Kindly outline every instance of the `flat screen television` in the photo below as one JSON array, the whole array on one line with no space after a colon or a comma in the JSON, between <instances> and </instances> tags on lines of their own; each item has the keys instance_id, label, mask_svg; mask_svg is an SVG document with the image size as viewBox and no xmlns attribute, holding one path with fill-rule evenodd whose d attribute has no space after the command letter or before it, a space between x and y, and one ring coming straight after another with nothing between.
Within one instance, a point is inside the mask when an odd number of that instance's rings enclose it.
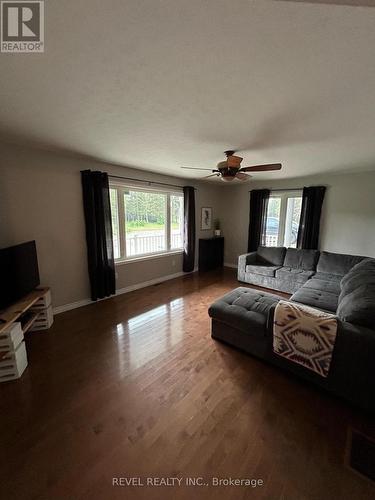
<instances>
[{"instance_id":1,"label":"flat screen television","mask_svg":"<svg viewBox=\"0 0 375 500\"><path fill-rule=\"evenodd\" d=\"M36 246L35 241L31 241L11 247L0 249L0 309L3 309L18 300L37 287L40 283Z\"/></svg>"}]
</instances>

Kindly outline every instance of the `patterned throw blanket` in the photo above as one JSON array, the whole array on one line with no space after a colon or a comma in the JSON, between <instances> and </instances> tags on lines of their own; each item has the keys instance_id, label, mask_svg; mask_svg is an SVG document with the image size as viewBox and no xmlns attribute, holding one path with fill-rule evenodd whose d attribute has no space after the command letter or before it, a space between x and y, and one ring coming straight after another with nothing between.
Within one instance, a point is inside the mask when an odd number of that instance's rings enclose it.
<instances>
[{"instance_id":1,"label":"patterned throw blanket","mask_svg":"<svg viewBox=\"0 0 375 500\"><path fill-rule=\"evenodd\" d=\"M302 365L306 368L315 372L323 377L327 377L329 370L336 338L337 330L337 321L335 316L307 306L290 302L280 301L276 307L274 316L273 335L273 351L277 354L284 357L289 360Z\"/></svg>"}]
</instances>

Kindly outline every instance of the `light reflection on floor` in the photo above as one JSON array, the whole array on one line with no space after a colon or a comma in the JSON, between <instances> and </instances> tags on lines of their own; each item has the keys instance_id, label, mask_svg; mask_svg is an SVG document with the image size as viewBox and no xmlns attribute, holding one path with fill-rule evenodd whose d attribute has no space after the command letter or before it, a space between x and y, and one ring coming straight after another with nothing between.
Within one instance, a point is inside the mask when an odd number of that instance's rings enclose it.
<instances>
[{"instance_id":1,"label":"light reflection on floor","mask_svg":"<svg viewBox=\"0 0 375 500\"><path fill-rule=\"evenodd\" d=\"M146 312L130 318L127 322L116 325L116 329L120 372L125 374L137 369L164 352L169 350L183 339L184 330L183 326L184 318L184 298L177 298L168 303L154 308Z\"/></svg>"}]
</instances>

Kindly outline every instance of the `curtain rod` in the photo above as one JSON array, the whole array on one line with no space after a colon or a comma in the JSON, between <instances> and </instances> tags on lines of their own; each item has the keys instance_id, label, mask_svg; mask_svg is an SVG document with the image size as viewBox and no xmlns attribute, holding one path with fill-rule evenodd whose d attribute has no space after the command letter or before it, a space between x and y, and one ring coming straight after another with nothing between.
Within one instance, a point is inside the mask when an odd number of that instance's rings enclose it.
<instances>
[{"instance_id":1,"label":"curtain rod","mask_svg":"<svg viewBox=\"0 0 375 500\"><path fill-rule=\"evenodd\" d=\"M120 176L114 175L109 175L110 178L115 178L119 179L130 180L134 181L141 182L151 185L151 184L155 184L160 185L172 187L183 188L183 186L160 182L155 181L151 181L129 177ZM193 188L196 190L197 190L197 188Z\"/></svg>"},{"instance_id":2,"label":"curtain rod","mask_svg":"<svg viewBox=\"0 0 375 500\"><path fill-rule=\"evenodd\" d=\"M304 189L301 187L296 187L296 188L274 189L270 189L270 192L277 192L294 191L301 191ZM253 190L249 190L250 193Z\"/></svg>"}]
</instances>

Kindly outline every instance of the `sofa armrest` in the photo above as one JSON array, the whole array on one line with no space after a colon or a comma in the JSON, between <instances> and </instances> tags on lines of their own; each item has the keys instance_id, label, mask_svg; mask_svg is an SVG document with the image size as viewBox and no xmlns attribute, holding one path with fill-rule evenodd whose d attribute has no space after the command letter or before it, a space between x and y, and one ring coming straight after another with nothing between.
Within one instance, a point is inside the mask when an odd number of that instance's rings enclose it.
<instances>
[{"instance_id":1,"label":"sofa armrest","mask_svg":"<svg viewBox=\"0 0 375 500\"><path fill-rule=\"evenodd\" d=\"M365 406L375 392L375 367L374 363L375 355L375 335L374 331L360 326L338 320L338 330L331 366L340 382L344 393L357 394L357 399Z\"/></svg>"},{"instance_id":2,"label":"sofa armrest","mask_svg":"<svg viewBox=\"0 0 375 500\"><path fill-rule=\"evenodd\" d=\"M363 372L364 368L369 370L368 376L375 381L375 367L374 363L375 357L375 335L374 331L364 327L337 319L338 331L336 342L336 346L339 352L344 354L345 359L347 360L346 364L349 364Z\"/></svg>"},{"instance_id":3,"label":"sofa armrest","mask_svg":"<svg viewBox=\"0 0 375 500\"><path fill-rule=\"evenodd\" d=\"M240 281L244 281L245 275L246 266L248 265L256 262L257 252L255 251L256 252L251 252L246 254L240 255L238 261L238 280Z\"/></svg>"}]
</instances>

